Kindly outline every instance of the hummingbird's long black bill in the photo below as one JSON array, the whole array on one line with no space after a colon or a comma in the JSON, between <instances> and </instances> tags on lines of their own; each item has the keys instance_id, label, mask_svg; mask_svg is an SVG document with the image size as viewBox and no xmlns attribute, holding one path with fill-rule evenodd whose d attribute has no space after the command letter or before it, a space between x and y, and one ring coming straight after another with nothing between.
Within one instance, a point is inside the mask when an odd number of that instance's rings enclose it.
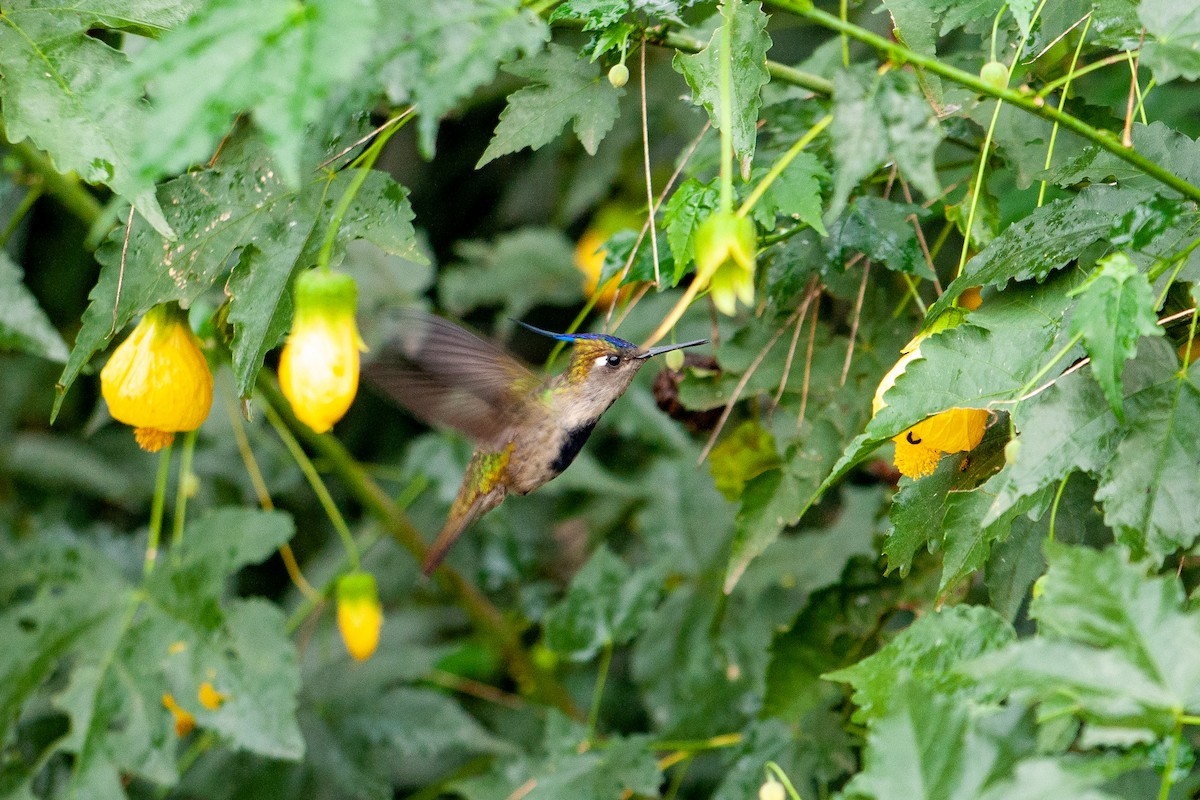
<instances>
[{"instance_id":1,"label":"hummingbird's long black bill","mask_svg":"<svg viewBox=\"0 0 1200 800\"><path fill-rule=\"evenodd\" d=\"M684 343L655 347L649 349L642 355L637 357L641 359L647 359L671 351L709 343L707 339L702 339Z\"/></svg>"}]
</instances>

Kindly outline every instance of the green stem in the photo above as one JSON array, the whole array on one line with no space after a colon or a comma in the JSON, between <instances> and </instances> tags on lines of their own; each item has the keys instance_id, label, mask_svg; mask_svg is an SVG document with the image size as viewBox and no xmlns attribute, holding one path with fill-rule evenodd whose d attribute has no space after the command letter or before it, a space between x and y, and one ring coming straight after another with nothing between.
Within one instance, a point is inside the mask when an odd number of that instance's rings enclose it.
<instances>
[{"instance_id":1,"label":"green stem","mask_svg":"<svg viewBox=\"0 0 1200 800\"><path fill-rule=\"evenodd\" d=\"M1068 475L1062 479L1056 492L1052 505L1048 528L1048 539L1052 541L1055 539L1056 519L1060 503L1065 487L1070 476Z\"/></svg>"},{"instance_id":2,"label":"green stem","mask_svg":"<svg viewBox=\"0 0 1200 800\"><path fill-rule=\"evenodd\" d=\"M20 142L7 144L18 158L41 179L46 192L60 202L66 210L85 223L91 225L101 214L104 206L85 187L83 183L73 174L64 175L55 169L50 159L26 140ZM3 127L0 127L0 138L4 135Z\"/></svg>"},{"instance_id":3,"label":"green stem","mask_svg":"<svg viewBox=\"0 0 1200 800\"><path fill-rule=\"evenodd\" d=\"M147 579L153 571L157 558L163 519L172 445L169 444L160 451L158 468L156 476L155 490L152 502L149 526L149 537L144 561L143 574Z\"/></svg>"},{"instance_id":4,"label":"green stem","mask_svg":"<svg viewBox=\"0 0 1200 800\"><path fill-rule=\"evenodd\" d=\"M413 116L409 114L398 118L395 124L390 127L380 131L373 142L357 160L358 164L356 173L339 200L332 216L323 242L317 258L317 268L328 270L334 243L344 218L364 182L383 147L393 134L401 128Z\"/></svg>"},{"instance_id":5,"label":"green stem","mask_svg":"<svg viewBox=\"0 0 1200 800\"><path fill-rule=\"evenodd\" d=\"M650 743L650 749L657 751L692 752L699 752L735 746L743 741L743 734L738 732L714 736L706 739L690 740L666 740Z\"/></svg>"},{"instance_id":6,"label":"green stem","mask_svg":"<svg viewBox=\"0 0 1200 800\"><path fill-rule=\"evenodd\" d=\"M19 205L14 211L6 227L0 235L0 249L4 248L13 234L36 202L42 195L44 188L40 183L29 188Z\"/></svg>"},{"instance_id":7,"label":"green stem","mask_svg":"<svg viewBox=\"0 0 1200 800\"><path fill-rule=\"evenodd\" d=\"M841 36L841 48L843 67L847 69L850 67L849 40L847 35L843 33ZM848 0L839 0L839 13L840 19L844 22L848 22Z\"/></svg>"},{"instance_id":8,"label":"green stem","mask_svg":"<svg viewBox=\"0 0 1200 800\"><path fill-rule=\"evenodd\" d=\"M1003 100L997 100L981 151L979 165L973 186L970 190L971 199L964 239L956 276L961 274L967 260L973 233L973 228L980 196L983 190L984 174L999 115L1003 105ZM1006 87L1011 81L1012 73L1020 53L1024 50L1028 35L1024 35L1018 45L1011 62L1006 68ZM993 59L995 59L995 36L1001 14L1008 8L1004 4L993 22ZM1032 19L1036 20L1045 4L1046 0L1042 0L1034 12Z\"/></svg>"},{"instance_id":9,"label":"green stem","mask_svg":"<svg viewBox=\"0 0 1200 800\"><path fill-rule=\"evenodd\" d=\"M305 476L342 541L352 569L357 571L361 566L361 559L358 548L346 522L315 467L289 428L284 422L271 399L264 396L262 404L264 414Z\"/></svg>"},{"instance_id":10,"label":"green stem","mask_svg":"<svg viewBox=\"0 0 1200 800\"><path fill-rule=\"evenodd\" d=\"M1177 722L1169 747L1158 794L1158 800L1168 800L1171 788L1174 784L1174 776L1179 745L1181 740L1183 723L1181 717Z\"/></svg>"},{"instance_id":11,"label":"green stem","mask_svg":"<svg viewBox=\"0 0 1200 800\"><path fill-rule=\"evenodd\" d=\"M1070 83L1076 78L1081 77L1099 69L1119 63L1123 61L1127 61L1136 55L1138 50L1127 51L1098 60L1076 70L1072 69L1065 75L1048 82L1034 95L1038 98L1044 98L1060 87Z\"/></svg>"},{"instance_id":12,"label":"green stem","mask_svg":"<svg viewBox=\"0 0 1200 800\"><path fill-rule=\"evenodd\" d=\"M770 4L835 31L844 31L847 35L889 55L895 62L907 62L966 87L979 94L994 97L1032 114L1051 121L1058 121L1065 128L1077 134L1135 167L1144 173L1192 200L1200 202L1200 188L1175 175L1134 150L1123 146L1117 138L1047 104L1043 99L1011 89L999 89L983 82L978 76L945 64L934 58L925 56L850 23L844 23L835 16L815 8L803 0L769 0Z\"/></svg>"},{"instance_id":13,"label":"green stem","mask_svg":"<svg viewBox=\"0 0 1200 800\"><path fill-rule=\"evenodd\" d=\"M783 784L788 793L791 800L801 800L800 796L787 775L779 765L772 761L766 763L765 767L769 771Z\"/></svg>"},{"instance_id":14,"label":"green stem","mask_svg":"<svg viewBox=\"0 0 1200 800\"><path fill-rule=\"evenodd\" d=\"M728 8L728 3L732 0L726 0L722 7L722 15L729 14L722 22L720 33L719 73L720 163L720 210L724 213L731 212L733 204L733 179L732 175L734 155L732 140L732 59L730 51L732 44L732 35L731 31L733 11Z\"/></svg>"},{"instance_id":15,"label":"green stem","mask_svg":"<svg viewBox=\"0 0 1200 800\"><path fill-rule=\"evenodd\" d=\"M602 649L597 678L593 693L592 700L587 722L588 740L594 739L599 718L600 709L605 685L613 656L614 649L612 641L607 641Z\"/></svg>"},{"instance_id":16,"label":"green stem","mask_svg":"<svg viewBox=\"0 0 1200 800\"><path fill-rule=\"evenodd\" d=\"M183 539L188 493L187 488L192 479L191 468L197 434L196 429L185 433L181 454L173 522L172 547L175 559L179 557L178 549L182 543Z\"/></svg>"},{"instance_id":17,"label":"green stem","mask_svg":"<svg viewBox=\"0 0 1200 800\"><path fill-rule=\"evenodd\" d=\"M1068 70L1068 77L1075 70L1092 18L1089 13L1085 22ZM1052 130L1043 169L1049 171L1051 165L1060 123L1056 120L1052 126ZM1043 205L1048 182L1043 179L1040 183L1037 205L1039 208ZM1070 88L1070 82L1069 77L1063 87L1063 91L1058 104L1060 109L1064 104Z\"/></svg>"},{"instance_id":18,"label":"green stem","mask_svg":"<svg viewBox=\"0 0 1200 800\"><path fill-rule=\"evenodd\" d=\"M265 370L260 373L257 388L287 426L325 461L344 487L387 532L419 562L425 558L427 547L422 537L395 502L369 475L339 440L327 434L317 434L294 417L277 385ZM582 717L569 694L551 673L534 663L525 649L518 633L503 614L476 587L450 566L444 564L433 577L463 610L480 633L500 651L510 674L520 687L577 719Z\"/></svg>"},{"instance_id":19,"label":"green stem","mask_svg":"<svg viewBox=\"0 0 1200 800\"><path fill-rule=\"evenodd\" d=\"M1082 338L1082 334L1075 334L1069 342L1057 353L1024 385L1018 393L1018 398L1022 397L1035 387L1079 342Z\"/></svg>"},{"instance_id":20,"label":"green stem","mask_svg":"<svg viewBox=\"0 0 1200 800\"><path fill-rule=\"evenodd\" d=\"M799 154L809 144L828 127L832 120L832 114L826 114L808 131L780 158L774 163L769 171L760 181L736 212L738 217L744 217L765 193L770 186Z\"/></svg>"}]
</instances>

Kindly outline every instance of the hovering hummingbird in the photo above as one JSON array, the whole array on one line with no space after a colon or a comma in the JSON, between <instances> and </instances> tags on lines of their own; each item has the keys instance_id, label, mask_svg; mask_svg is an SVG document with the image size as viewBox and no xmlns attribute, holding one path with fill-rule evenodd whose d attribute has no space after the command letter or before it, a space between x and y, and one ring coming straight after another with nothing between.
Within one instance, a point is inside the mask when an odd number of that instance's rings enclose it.
<instances>
[{"instance_id":1,"label":"hovering hummingbird","mask_svg":"<svg viewBox=\"0 0 1200 800\"><path fill-rule=\"evenodd\" d=\"M519 322L524 328L572 345L570 363L563 373L543 378L495 345L442 318L409 309L401 314L400 332L366 368L366 376L399 403L428 422L449 425L471 437L477 444L446 522L423 562L423 574L432 574L465 528L501 503L507 494L525 495L558 475L574 460L604 412L624 393L647 359L672 350L704 344L707 340L644 349L617 337L600 334L557 334Z\"/></svg>"}]
</instances>

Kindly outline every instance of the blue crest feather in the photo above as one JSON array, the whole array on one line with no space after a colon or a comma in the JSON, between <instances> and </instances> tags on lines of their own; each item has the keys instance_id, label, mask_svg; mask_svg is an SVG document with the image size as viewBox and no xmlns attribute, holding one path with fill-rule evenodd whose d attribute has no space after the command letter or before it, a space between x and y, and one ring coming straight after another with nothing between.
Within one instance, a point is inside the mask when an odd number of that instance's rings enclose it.
<instances>
[{"instance_id":1,"label":"blue crest feather","mask_svg":"<svg viewBox=\"0 0 1200 800\"><path fill-rule=\"evenodd\" d=\"M514 319L513 321L525 328L539 334L559 341L572 342L579 340L600 340L605 341L617 347L626 348L637 348L634 344L621 338L605 334L586 333L578 334L565 334L548 331Z\"/></svg>"}]
</instances>

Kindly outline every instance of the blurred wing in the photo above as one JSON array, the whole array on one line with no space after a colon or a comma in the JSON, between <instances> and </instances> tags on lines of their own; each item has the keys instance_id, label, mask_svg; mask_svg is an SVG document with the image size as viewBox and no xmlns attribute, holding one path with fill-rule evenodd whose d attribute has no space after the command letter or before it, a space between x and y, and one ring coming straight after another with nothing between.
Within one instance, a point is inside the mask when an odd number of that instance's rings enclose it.
<instances>
[{"instance_id":1,"label":"blurred wing","mask_svg":"<svg viewBox=\"0 0 1200 800\"><path fill-rule=\"evenodd\" d=\"M508 425L519 402L540 383L538 378L525 366L494 344L444 319L417 310L406 310L400 315L397 333L364 371L367 378L392 398L426 421L451 426L479 441L490 441Z\"/></svg>"}]
</instances>

